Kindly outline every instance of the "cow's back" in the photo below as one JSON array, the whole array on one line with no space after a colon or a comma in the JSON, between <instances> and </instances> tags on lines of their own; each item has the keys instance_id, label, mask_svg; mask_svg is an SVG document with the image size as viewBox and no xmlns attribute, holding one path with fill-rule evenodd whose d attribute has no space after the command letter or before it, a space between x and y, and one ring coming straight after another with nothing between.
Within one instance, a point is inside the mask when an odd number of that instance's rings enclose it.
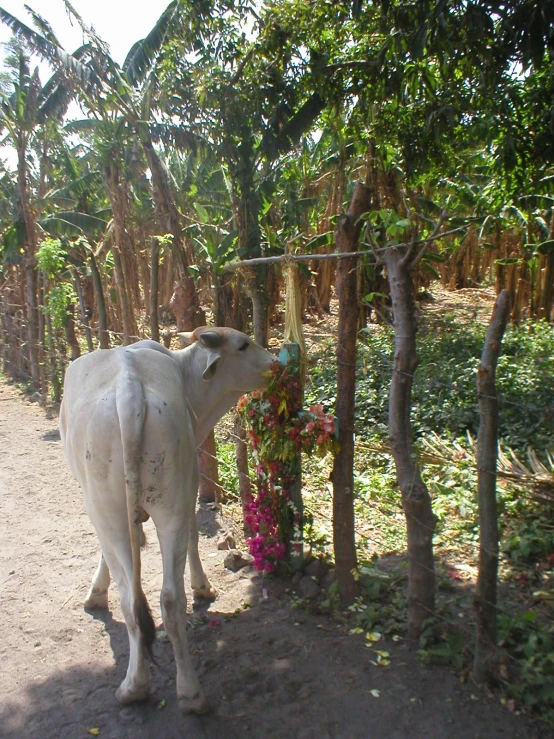
<instances>
[{"instance_id":1,"label":"cow's back","mask_svg":"<svg viewBox=\"0 0 554 739\"><path fill-rule=\"evenodd\" d=\"M60 429L66 455L71 469L83 488L88 509L107 497L123 503L125 492L122 435L127 434L126 440L136 446L145 509L162 498L184 466L194 465L193 429L179 369L172 357L146 347L137 347L92 352L75 361L67 370L64 396L60 412ZM132 419L121 409L142 415L140 425L129 423Z\"/></svg>"}]
</instances>

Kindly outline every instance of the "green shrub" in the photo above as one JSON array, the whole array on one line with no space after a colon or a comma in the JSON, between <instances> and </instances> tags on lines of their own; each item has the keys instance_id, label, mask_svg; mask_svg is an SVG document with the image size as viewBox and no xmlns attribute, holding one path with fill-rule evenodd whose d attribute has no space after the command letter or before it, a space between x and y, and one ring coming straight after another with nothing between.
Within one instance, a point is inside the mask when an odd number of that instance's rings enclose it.
<instances>
[{"instance_id":1,"label":"green shrub","mask_svg":"<svg viewBox=\"0 0 554 739\"><path fill-rule=\"evenodd\" d=\"M479 424L479 409L476 385L476 373L487 327L478 323L463 325L453 322L437 332L422 333L418 338L419 365L415 374L412 396L412 422L415 439L432 431L442 436L461 437L469 430L475 437ZM554 328L543 322L530 322L522 325L508 328L503 344L497 372L497 386L500 403L500 440L518 451L530 446L539 450L554 446ZM391 329L380 328L366 333L359 348L356 395L356 427L361 436L385 436L387 431L388 400L393 358L393 335ZM306 393L307 403L322 403L326 409L333 409L336 401L336 371L332 344L327 344L316 359L311 384Z\"/></svg>"}]
</instances>

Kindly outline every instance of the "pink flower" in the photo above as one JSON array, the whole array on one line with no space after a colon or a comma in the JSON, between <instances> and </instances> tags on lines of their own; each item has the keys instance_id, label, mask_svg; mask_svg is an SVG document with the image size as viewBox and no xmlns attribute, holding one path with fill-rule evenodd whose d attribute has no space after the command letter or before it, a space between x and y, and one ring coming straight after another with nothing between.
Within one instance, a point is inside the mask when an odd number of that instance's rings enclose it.
<instances>
[{"instance_id":1,"label":"pink flower","mask_svg":"<svg viewBox=\"0 0 554 739\"><path fill-rule=\"evenodd\" d=\"M319 416L323 415L324 411L323 409L323 405L319 404L315 405L311 405L309 409L312 414L316 415L320 415Z\"/></svg>"},{"instance_id":2,"label":"pink flower","mask_svg":"<svg viewBox=\"0 0 554 739\"><path fill-rule=\"evenodd\" d=\"M329 415L327 415L324 419L323 423L324 429L328 434L334 434L335 430L335 421L333 416Z\"/></svg>"}]
</instances>

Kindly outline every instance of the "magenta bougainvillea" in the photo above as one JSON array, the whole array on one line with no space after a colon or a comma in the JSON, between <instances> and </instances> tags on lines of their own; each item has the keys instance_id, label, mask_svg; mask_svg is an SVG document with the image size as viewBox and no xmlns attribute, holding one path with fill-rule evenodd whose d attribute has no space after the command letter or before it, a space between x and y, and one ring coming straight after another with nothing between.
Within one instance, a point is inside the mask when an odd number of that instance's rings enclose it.
<instances>
[{"instance_id":1,"label":"magenta bougainvillea","mask_svg":"<svg viewBox=\"0 0 554 739\"><path fill-rule=\"evenodd\" d=\"M271 573L286 555L289 544L295 545L301 538L299 515L291 501L290 492L297 475L298 458L301 452L324 454L336 446L334 416L325 413L322 405L311 406L307 411L302 408L302 388L300 383L297 363L290 361L285 365L275 361L271 367L269 384L266 390L241 398L238 407L249 434L255 466L256 488L250 499L244 504L244 517L248 544L257 569Z\"/></svg>"}]
</instances>

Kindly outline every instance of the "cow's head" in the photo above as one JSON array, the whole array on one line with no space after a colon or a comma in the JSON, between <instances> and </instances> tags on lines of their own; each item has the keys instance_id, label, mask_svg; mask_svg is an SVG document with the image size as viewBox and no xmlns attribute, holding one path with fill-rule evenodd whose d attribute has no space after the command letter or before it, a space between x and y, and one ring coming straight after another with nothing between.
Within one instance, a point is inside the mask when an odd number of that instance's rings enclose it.
<instances>
[{"instance_id":1,"label":"cow's head","mask_svg":"<svg viewBox=\"0 0 554 739\"><path fill-rule=\"evenodd\" d=\"M246 334L230 328L208 327L200 327L189 333L182 332L178 334L184 345L196 343L202 350L202 377L204 381L210 382L217 378L227 391L248 392L266 387L268 383L267 373L275 357L250 339Z\"/></svg>"}]
</instances>

